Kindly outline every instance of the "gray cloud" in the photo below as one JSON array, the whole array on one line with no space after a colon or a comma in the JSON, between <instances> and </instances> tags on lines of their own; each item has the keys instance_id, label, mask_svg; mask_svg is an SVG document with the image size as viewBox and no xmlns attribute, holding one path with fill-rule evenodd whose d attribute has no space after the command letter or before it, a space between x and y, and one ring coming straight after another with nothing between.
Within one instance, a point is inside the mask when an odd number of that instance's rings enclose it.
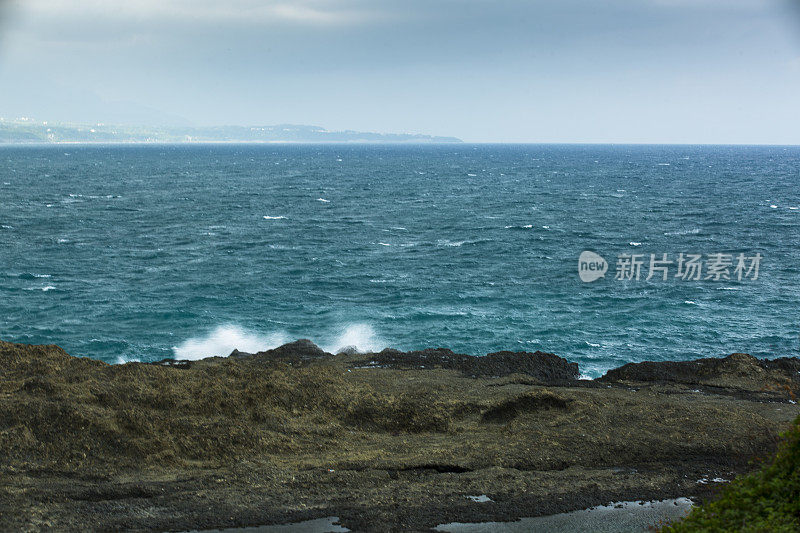
<instances>
[{"instance_id":1,"label":"gray cloud","mask_svg":"<svg viewBox=\"0 0 800 533\"><path fill-rule=\"evenodd\" d=\"M430 131L478 140L715 140L729 143L739 138L784 139L791 135L790 121L800 118L792 89L800 80L795 61L800 55L786 2L751 0L561 0L557 1L469 0L306 0L288 1L88 0L78 3L61 0L19 0L0 60L0 76L19 83L0 87L0 114L61 115L90 120L127 115L118 109L121 101L136 109L155 109L199 123L311 122L334 128Z\"/></svg>"}]
</instances>

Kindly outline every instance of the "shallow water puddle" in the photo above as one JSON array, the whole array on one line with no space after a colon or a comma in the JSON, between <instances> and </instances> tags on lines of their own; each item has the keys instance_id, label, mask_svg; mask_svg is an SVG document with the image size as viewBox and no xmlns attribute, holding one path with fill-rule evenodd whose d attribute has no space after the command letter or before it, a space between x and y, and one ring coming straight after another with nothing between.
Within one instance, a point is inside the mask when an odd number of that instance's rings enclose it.
<instances>
[{"instance_id":1,"label":"shallow water puddle","mask_svg":"<svg viewBox=\"0 0 800 533\"><path fill-rule=\"evenodd\" d=\"M288 524L239 528L216 529L214 530L192 531L185 533L340 533L349 532L349 529L335 524L340 520L337 516L323 518Z\"/></svg>"},{"instance_id":2,"label":"shallow water puddle","mask_svg":"<svg viewBox=\"0 0 800 533\"><path fill-rule=\"evenodd\" d=\"M435 531L454 533L505 533L528 532L566 533L578 531L592 531L596 533L617 533L643 531L653 531L652 527L662 525L669 521L684 517L692 507L692 501L686 498L651 502L620 502L605 506L600 506L588 509L553 515L520 519L514 522L452 523L436 526Z\"/></svg>"}]
</instances>

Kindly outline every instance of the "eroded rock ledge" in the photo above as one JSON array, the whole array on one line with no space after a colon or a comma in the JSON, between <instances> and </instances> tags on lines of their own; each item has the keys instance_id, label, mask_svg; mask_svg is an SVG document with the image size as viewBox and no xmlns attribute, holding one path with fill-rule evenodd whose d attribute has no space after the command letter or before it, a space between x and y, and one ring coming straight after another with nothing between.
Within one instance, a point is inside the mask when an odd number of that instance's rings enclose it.
<instances>
[{"instance_id":1,"label":"eroded rock ledge","mask_svg":"<svg viewBox=\"0 0 800 533\"><path fill-rule=\"evenodd\" d=\"M578 366L548 352L500 352L477 358L443 349L328 354L306 340L263 352L202 360L116 365L70 356L58 347L0 343L0 530L129 529L180 530L273 524L337 515L352 530L425 530L440 523L503 520L567 511L618 500L703 496L724 480L750 468L748 461L775 448L777 436L800 411L794 400L800 392L800 362L796 359L760 360L744 354L699 361L628 364L594 381L578 380ZM492 501L479 504L468 496L487 495Z\"/></svg>"},{"instance_id":2,"label":"eroded rock ledge","mask_svg":"<svg viewBox=\"0 0 800 533\"><path fill-rule=\"evenodd\" d=\"M388 348L380 352L363 354L351 349L337 355L342 359L350 360L351 366L363 368L422 369L439 369L456 370L469 377L499 377L514 374L521 374L530 376L544 383L562 383L578 379L579 375L578 365L556 355L539 351L533 352L518 352L504 351L491 353L481 357L456 353L446 348L440 348L406 352ZM333 354L326 353L308 340L302 339L274 349L254 354L249 354L235 350L230 357L260 361L282 361L297 364L307 363L322 358L334 358Z\"/></svg>"}]
</instances>

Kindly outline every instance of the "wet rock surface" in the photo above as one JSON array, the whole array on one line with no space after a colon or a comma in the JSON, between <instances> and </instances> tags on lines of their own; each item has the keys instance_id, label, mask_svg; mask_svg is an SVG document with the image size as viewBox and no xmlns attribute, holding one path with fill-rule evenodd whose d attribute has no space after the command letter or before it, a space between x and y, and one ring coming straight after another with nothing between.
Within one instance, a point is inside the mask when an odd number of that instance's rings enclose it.
<instances>
[{"instance_id":1,"label":"wet rock surface","mask_svg":"<svg viewBox=\"0 0 800 533\"><path fill-rule=\"evenodd\" d=\"M551 354L502 352L475 358L441 349L406 352L387 350L374 354L328 354L305 340L268 351L188 362L113 365L69 355L56 346L0 345L0 530L191 530L287 523L338 515L341 524L355 531L423 531L442 523L500 521L565 512L616 501L706 496L736 474L753 468L750 461L775 449L777 437L800 412L795 400L799 365L796 359L762 361L743 354L683 363L643 363L623 366L594 381L577 380L577 366ZM486 495L490 501L476 502L469 495Z\"/></svg>"}]
</instances>

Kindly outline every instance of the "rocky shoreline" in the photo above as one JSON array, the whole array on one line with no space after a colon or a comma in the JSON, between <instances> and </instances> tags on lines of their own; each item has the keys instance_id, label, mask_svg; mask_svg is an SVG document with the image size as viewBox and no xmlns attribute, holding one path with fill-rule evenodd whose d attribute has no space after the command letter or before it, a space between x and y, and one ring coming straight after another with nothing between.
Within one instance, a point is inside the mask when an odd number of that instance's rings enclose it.
<instances>
[{"instance_id":1,"label":"rocky shoreline","mask_svg":"<svg viewBox=\"0 0 800 533\"><path fill-rule=\"evenodd\" d=\"M295 522L337 515L340 525L356 531L424 531L443 523L497 521L561 513L616 501L708 496L732 477L753 468L751 461L775 449L780 434L800 412L800 359L760 360L745 354L683 362L650 362L624 365L595 380L580 380L577 365L550 353L500 352L477 358L443 349L327 354L308 341L298 341L270 351L201 360L115 365L69 355L57 347L0 343L0 530L185 530L239 527ZM481 494L490 501L474 501Z\"/></svg>"}]
</instances>

